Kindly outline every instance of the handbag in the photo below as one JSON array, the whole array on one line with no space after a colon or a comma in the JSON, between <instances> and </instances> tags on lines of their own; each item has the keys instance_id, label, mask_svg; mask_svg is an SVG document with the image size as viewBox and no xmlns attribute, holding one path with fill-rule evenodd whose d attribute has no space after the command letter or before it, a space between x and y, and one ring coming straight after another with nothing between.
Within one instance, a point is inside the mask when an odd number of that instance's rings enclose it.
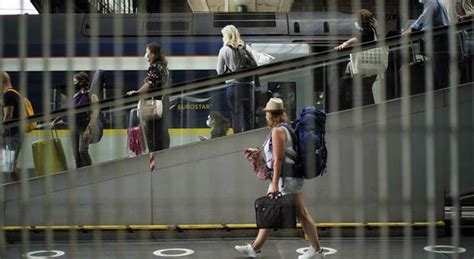
<instances>
[{"instance_id":1,"label":"handbag","mask_svg":"<svg viewBox=\"0 0 474 259\"><path fill-rule=\"evenodd\" d=\"M100 110L97 118L95 122L91 127L91 138L89 142L89 144L93 144L98 143L101 139L103 135L103 131L102 112L101 114Z\"/></svg>"},{"instance_id":2,"label":"handbag","mask_svg":"<svg viewBox=\"0 0 474 259\"><path fill-rule=\"evenodd\" d=\"M353 75L368 76L372 76L385 73L388 66L388 55L389 51L387 46L382 47L374 48L363 51L352 53L350 54L351 74ZM374 30L374 39L377 40L377 36Z\"/></svg>"},{"instance_id":3,"label":"handbag","mask_svg":"<svg viewBox=\"0 0 474 259\"><path fill-rule=\"evenodd\" d=\"M256 220L257 228L269 229L280 228L296 228L296 207L295 202L292 195L283 195L279 192L276 197L272 198L268 196L264 196L259 198L255 201L255 206Z\"/></svg>"},{"instance_id":4,"label":"handbag","mask_svg":"<svg viewBox=\"0 0 474 259\"><path fill-rule=\"evenodd\" d=\"M161 100L156 100L154 98L147 100L141 99L138 104L138 114L141 120L144 121L152 120L161 118L163 114L163 104Z\"/></svg>"},{"instance_id":5,"label":"handbag","mask_svg":"<svg viewBox=\"0 0 474 259\"><path fill-rule=\"evenodd\" d=\"M257 149L247 149L245 152L249 160L252 170L257 177L258 178L262 180L266 180L271 178L272 170L267 166L263 156L263 148L261 147Z\"/></svg>"}]
</instances>

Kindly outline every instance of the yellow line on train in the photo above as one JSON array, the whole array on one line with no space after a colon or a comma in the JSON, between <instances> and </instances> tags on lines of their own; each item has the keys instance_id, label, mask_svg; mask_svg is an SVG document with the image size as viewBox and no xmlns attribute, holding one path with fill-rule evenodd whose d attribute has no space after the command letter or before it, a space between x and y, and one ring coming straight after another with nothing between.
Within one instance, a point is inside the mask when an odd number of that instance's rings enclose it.
<instances>
[{"instance_id":1,"label":"yellow line on train","mask_svg":"<svg viewBox=\"0 0 474 259\"><path fill-rule=\"evenodd\" d=\"M200 135L209 135L211 130L210 128L169 128L169 135L193 135L191 134ZM104 136L127 136L128 130L126 129L104 129ZM33 130L33 131L26 134L31 137L44 138L51 138L51 130ZM70 131L66 129L62 129L60 130L56 130L57 135L60 137L66 137L70 136ZM229 128L228 134L233 134L233 130Z\"/></svg>"}]
</instances>

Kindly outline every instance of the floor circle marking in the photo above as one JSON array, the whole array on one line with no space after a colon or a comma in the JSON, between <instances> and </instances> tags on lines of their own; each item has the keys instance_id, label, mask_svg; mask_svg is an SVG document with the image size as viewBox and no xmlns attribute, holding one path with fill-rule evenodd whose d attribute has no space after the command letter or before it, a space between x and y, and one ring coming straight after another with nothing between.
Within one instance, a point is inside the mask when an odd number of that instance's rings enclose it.
<instances>
[{"instance_id":1,"label":"floor circle marking","mask_svg":"<svg viewBox=\"0 0 474 259\"><path fill-rule=\"evenodd\" d=\"M163 257L179 257L186 256L190 255L194 253L194 251L190 249L180 248L170 248L168 249L163 249L157 250L153 252L153 255ZM170 252L173 251L180 251L184 253L176 254L169 254L166 252Z\"/></svg>"},{"instance_id":2,"label":"floor circle marking","mask_svg":"<svg viewBox=\"0 0 474 259\"><path fill-rule=\"evenodd\" d=\"M29 252L24 255L24 258L31 259L41 259L54 258L59 257L65 254L65 252L58 250L38 250L40 251L35 251ZM34 254L40 254L43 253L53 253L55 254L43 256L38 256Z\"/></svg>"},{"instance_id":3,"label":"floor circle marking","mask_svg":"<svg viewBox=\"0 0 474 259\"><path fill-rule=\"evenodd\" d=\"M338 251L336 249L327 247L320 247L322 248L325 255L332 255L337 253ZM303 248L299 248L295 251L300 254L304 254L309 248L310 247L301 247Z\"/></svg>"},{"instance_id":4,"label":"floor circle marking","mask_svg":"<svg viewBox=\"0 0 474 259\"><path fill-rule=\"evenodd\" d=\"M430 252L442 254L458 254L463 253L467 251L465 248L461 247L452 246L446 245L437 245L435 246L428 246L424 247L424 250Z\"/></svg>"}]
</instances>

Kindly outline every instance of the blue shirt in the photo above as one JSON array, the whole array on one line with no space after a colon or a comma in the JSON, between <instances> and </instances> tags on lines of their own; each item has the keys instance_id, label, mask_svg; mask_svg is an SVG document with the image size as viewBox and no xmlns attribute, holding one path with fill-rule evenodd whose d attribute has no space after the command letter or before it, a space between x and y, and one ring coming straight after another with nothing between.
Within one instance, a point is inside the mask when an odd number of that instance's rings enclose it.
<instances>
[{"instance_id":1,"label":"blue shirt","mask_svg":"<svg viewBox=\"0 0 474 259\"><path fill-rule=\"evenodd\" d=\"M412 29L417 31L421 30L425 30L441 26L445 26L449 24L449 20L448 18L447 11L443 5L437 0L427 0L424 5L424 9L422 14L418 18L410 27ZM432 17L432 21L430 21L430 14Z\"/></svg>"}]
</instances>

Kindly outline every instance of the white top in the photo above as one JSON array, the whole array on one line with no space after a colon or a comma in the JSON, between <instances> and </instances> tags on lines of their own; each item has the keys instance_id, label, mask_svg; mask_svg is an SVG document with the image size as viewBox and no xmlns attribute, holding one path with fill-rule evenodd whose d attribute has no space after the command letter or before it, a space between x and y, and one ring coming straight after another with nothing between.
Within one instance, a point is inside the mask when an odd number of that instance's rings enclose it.
<instances>
[{"instance_id":1,"label":"white top","mask_svg":"<svg viewBox=\"0 0 474 259\"><path fill-rule=\"evenodd\" d=\"M269 144L270 144L271 132L270 135L267 139L264 144L264 149L263 149L265 157L265 160L268 168L273 169L273 156L272 151ZM287 136L287 140L285 144L286 148L285 147L286 153L295 154L296 154L296 152L293 147L293 141L291 137L291 135L287 128L283 126L282 126L278 128L283 128L285 131ZM294 164L295 162L291 159L289 157L285 156L285 163L290 164Z\"/></svg>"}]
</instances>

